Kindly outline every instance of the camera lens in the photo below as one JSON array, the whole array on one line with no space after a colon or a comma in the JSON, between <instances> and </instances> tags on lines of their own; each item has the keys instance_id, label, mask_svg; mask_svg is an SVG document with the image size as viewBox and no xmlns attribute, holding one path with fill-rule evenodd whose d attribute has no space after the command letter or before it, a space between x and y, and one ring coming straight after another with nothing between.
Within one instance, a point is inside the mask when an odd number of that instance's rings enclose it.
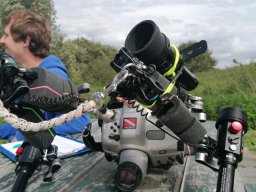
<instances>
[{"instance_id":1,"label":"camera lens","mask_svg":"<svg viewBox=\"0 0 256 192\"><path fill-rule=\"evenodd\" d=\"M123 191L132 191L137 188L140 184L142 180L142 172L138 165L134 164L136 163L128 162L124 162L118 166L118 169L115 175L115 181L118 188Z\"/></svg>"},{"instance_id":2,"label":"camera lens","mask_svg":"<svg viewBox=\"0 0 256 192\"><path fill-rule=\"evenodd\" d=\"M146 174L148 163L148 158L147 154L139 150L129 149L126 150L123 150L120 155L119 163L116 174L115 175L115 180L114 178L117 187L122 191L132 191L136 189L140 184L144 178Z\"/></svg>"},{"instance_id":3,"label":"camera lens","mask_svg":"<svg viewBox=\"0 0 256 192\"><path fill-rule=\"evenodd\" d=\"M144 62L145 65L154 64L156 65L158 71L163 74L171 68L173 63L174 53L170 45L169 40L164 34L160 32L159 28L153 21L149 20L145 20L136 25L129 33L125 41L125 47L136 57L140 60Z\"/></svg>"}]
</instances>

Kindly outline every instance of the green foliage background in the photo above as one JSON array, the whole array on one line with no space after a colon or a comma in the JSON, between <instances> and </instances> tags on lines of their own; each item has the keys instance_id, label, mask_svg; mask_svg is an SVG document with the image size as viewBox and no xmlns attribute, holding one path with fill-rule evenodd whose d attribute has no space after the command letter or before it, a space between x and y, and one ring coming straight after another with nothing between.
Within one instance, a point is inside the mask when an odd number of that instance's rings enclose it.
<instances>
[{"instance_id":1,"label":"green foliage background","mask_svg":"<svg viewBox=\"0 0 256 192\"><path fill-rule=\"evenodd\" d=\"M251 149L251 150L256 151L256 86L256 78L255 74L256 68L256 62L251 63L246 65L241 65L226 69L222 70L217 70L217 69L207 72L197 73L200 83L198 87L192 92L195 95L201 96L204 98L205 110L207 114L209 120L216 120L218 113L222 107L229 106L237 107L241 108L246 111L248 124L248 130L249 130L245 136L245 145Z\"/></svg>"},{"instance_id":2,"label":"green foliage background","mask_svg":"<svg viewBox=\"0 0 256 192\"><path fill-rule=\"evenodd\" d=\"M112 58L117 52L114 48L84 39L83 37L78 39L65 41L59 49L54 51L54 54L58 55L63 61L68 69L70 77L76 85L86 82L90 84L94 91L96 89L102 89L107 84L105 83L110 83L115 74L111 68L109 64Z\"/></svg>"}]
</instances>

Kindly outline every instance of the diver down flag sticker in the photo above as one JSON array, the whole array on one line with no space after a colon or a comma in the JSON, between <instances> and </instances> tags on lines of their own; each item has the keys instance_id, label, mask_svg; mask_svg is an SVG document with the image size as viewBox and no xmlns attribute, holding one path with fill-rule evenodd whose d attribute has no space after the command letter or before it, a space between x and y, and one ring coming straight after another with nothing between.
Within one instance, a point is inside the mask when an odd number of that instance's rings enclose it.
<instances>
[{"instance_id":1,"label":"diver down flag sticker","mask_svg":"<svg viewBox=\"0 0 256 192\"><path fill-rule=\"evenodd\" d=\"M123 129L136 129L137 119L138 118L124 118L123 121Z\"/></svg>"}]
</instances>

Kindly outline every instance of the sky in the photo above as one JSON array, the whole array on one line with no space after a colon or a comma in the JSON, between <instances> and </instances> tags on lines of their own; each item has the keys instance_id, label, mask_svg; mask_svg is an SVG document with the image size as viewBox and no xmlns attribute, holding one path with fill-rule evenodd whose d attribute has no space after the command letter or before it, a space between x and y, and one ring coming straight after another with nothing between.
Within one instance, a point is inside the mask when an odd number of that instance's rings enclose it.
<instances>
[{"instance_id":1,"label":"sky","mask_svg":"<svg viewBox=\"0 0 256 192\"><path fill-rule=\"evenodd\" d=\"M242 63L248 63L256 58L256 0L71 0L53 0L55 9L57 12L57 23L60 27L61 31L65 34L67 39L71 39L83 37L93 41L112 46L118 49L124 46L125 39L134 26L140 22L146 20L151 20L155 22L159 28L169 39L171 44L177 46L190 40L194 41L207 40L208 50L212 51L212 56L218 61L216 68L225 68L234 66L233 58Z\"/></svg>"}]
</instances>

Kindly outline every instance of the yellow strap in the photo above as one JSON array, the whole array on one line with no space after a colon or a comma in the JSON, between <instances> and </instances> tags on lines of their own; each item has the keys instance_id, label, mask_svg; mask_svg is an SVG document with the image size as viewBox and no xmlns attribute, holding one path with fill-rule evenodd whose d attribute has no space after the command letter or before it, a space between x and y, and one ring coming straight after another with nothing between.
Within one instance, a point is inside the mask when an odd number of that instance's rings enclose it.
<instances>
[{"instance_id":1,"label":"yellow strap","mask_svg":"<svg viewBox=\"0 0 256 192\"><path fill-rule=\"evenodd\" d=\"M168 76L172 75L173 77L177 74L175 74L175 70L179 61L180 56L179 51L174 45L170 45L173 47L175 54L175 58L173 66L165 73L164 72L164 76ZM167 88L162 95L167 93L171 92L171 91L173 88L175 84L176 83L170 83ZM156 102L155 100L153 103L154 104L148 105L143 105L143 104L141 105L149 109L153 107Z\"/></svg>"},{"instance_id":2,"label":"yellow strap","mask_svg":"<svg viewBox=\"0 0 256 192\"><path fill-rule=\"evenodd\" d=\"M173 47L175 54L175 58L173 66L165 73L164 72L164 76L171 76L169 75L175 76L175 70L179 61L180 56L179 51L174 45L170 45Z\"/></svg>"},{"instance_id":3,"label":"yellow strap","mask_svg":"<svg viewBox=\"0 0 256 192\"><path fill-rule=\"evenodd\" d=\"M171 92L171 91L173 88L175 84L176 83L170 83L167 88L162 95L167 93Z\"/></svg>"},{"instance_id":4,"label":"yellow strap","mask_svg":"<svg viewBox=\"0 0 256 192\"><path fill-rule=\"evenodd\" d=\"M164 76L168 76L172 75L173 77L177 74L175 74L175 70L179 61L180 56L179 51L174 45L171 46L173 47L175 54L175 58L173 66L164 74ZM176 83L170 83L167 88L164 92L163 94L171 92L171 91L173 88L175 84Z\"/></svg>"},{"instance_id":5,"label":"yellow strap","mask_svg":"<svg viewBox=\"0 0 256 192\"><path fill-rule=\"evenodd\" d=\"M153 107L156 102L155 100L153 103L154 104L148 105L143 105L142 103L142 106L148 108L149 109Z\"/></svg>"}]
</instances>

